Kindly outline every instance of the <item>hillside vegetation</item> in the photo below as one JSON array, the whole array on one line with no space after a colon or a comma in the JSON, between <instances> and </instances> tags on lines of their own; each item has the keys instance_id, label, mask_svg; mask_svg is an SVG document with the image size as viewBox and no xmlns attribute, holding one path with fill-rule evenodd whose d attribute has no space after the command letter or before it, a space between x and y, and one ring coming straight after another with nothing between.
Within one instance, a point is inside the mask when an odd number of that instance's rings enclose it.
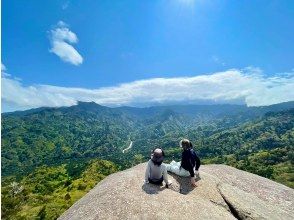
<instances>
[{"instance_id":1,"label":"hillside vegetation","mask_svg":"<svg viewBox=\"0 0 294 220\"><path fill-rule=\"evenodd\" d=\"M224 163L235 167L244 170L266 177L294 188L294 108L288 111L276 113L268 113L262 119L239 126L235 128L220 132L202 140L202 142L196 142L200 153L205 158L203 162L210 163Z\"/></svg>"},{"instance_id":2,"label":"hillside vegetation","mask_svg":"<svg viewBox=\"0 0 294 220\"><path fill-rule=\"evenodd\" d=\"M76 106L59 108L44 108L20 112L2 114L2 218L7 219L17 219L33 217L41 219L53 219L57 217L98 182L109 174L148 160L151 148L160 147L164 148L166 155L166 162L180 159L181 153L178 142L182 138L189 138L193 143L196 150L204 163L224 163L274 180L290 187L294 188L294 101L266 107L251 107L230 105L204 106L177 106L142 108L123 107L119 108L110 108L91 103L80 103ZM132 140L132 148L123 153L123 149L127 148Z\"/></svg>"},{"instance_id":3,"label":"hillside vegetation","mask_svg":"<svg viewBox=\"0 0 294 220\"><path fill-rule=\"evenodd\" d=\"M117 171L117 167L112 162L101 160L95 160L82 164L76 163L50 167L46 166L39 167L27 176L23 177L18 183L14 178L6 178L4 182L2 182L2 211L1 209L2 219L55 219L72 205L76 201L82 197L100 181L105 177L110 174Z\"/></svg>"}]
</instances>

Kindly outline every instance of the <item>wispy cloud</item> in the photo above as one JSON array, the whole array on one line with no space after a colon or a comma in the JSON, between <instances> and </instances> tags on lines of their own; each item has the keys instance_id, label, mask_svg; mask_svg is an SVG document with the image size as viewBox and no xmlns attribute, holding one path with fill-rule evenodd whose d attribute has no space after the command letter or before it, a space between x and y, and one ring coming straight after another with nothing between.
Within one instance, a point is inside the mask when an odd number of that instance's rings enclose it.
<instances>
[{"instance_id":1,"label":"wispy cloud","mask_svg":"<svg viewBox=\"0 0 294 220\"><path fill-rule=\"evenodd\" d=\"M7 70L5 65L2 63L1 64L1 73L6 71Z\"/></svg>"},{"instance_id":2,"label":"wispy cloud","mask_svg":"<svg viewBox=\"0 0 294 220\"><path fill-rule=\"evenodd\" d=\"M7 69L5 65L2 63L1 64L1 76L4 77L10 77L10 74L7 73Z\"/></svg>"},{"instance_id":3,"label":"wispy cloud","mask_svg":"<svg viewBox=\"0 0 294 220\"><path fill-rule=\"evenodd\" d=\"M212 61L216 63L217 64L224 66L226 66L226 63L217 56L213 55L215 56L212 56Z\"/></svg>"},{"instance_id":4,"label":"wispy cloud","mask_svg":"<svg viewBox=\"0 0 294 220\"><path fill-rule=\"evenodd\" d=\"M93 101L100 104L109 106L132 105L145 105L149 103L155 103L159 104L183 102L192 103L207 101L218 103L245 103L250 106L259 106L272 104L294 100L294 72L279 74L269 77L265 77L260 69L251 67L242 70L234 69L215 73L208 75L201 75L193 77L165 78L155 78L130 82L111 87L105 87L94 89L61 87L48 85L40 85L24 86L21 81L6 76L2 77L2 99L5 112L5 104L14 110L21 109L26 109L43 106L68 106L76 104L79 101Z\"/></svg>"},{"instance_id":5,"label":"wispy cloud","mask_svg":"<svg viewBox=\"0 0 294 220\"><path fill-rule=\"evenodd\" d=\"M69 7L70 1L65 1L62 5L62 9L65 10Z\"/></svg>"},{"instance_id":6,"label":"wispy cloud","mask_svg":"<svg viewBox=\"0 0 294 220\"><path fill-rule=\"evenodd\" d=\"M59 21L57 25L54 29L50 30L49 35L51 46L50 52L54 53L64 61L70 63L74 65L79 65L83 63L83 58L79 53L71 44L74 44L78 42L78 38L77 38L76 34L69 30L68 26L65 22L61 21Z\"/></svg>"}]
</instances>

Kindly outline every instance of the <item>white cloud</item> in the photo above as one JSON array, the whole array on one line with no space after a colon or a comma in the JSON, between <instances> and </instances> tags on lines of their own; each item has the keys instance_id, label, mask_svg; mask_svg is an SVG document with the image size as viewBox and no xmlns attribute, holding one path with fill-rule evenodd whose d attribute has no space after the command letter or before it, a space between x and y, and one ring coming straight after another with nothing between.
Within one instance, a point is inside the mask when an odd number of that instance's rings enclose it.
<instances>
[{"instance_id":1,"label":"white cloud","mask_svg":"<svg viewBox=\"0 0 294 220\"><path fill-rule=\"evenodd\" d=\"M83 58L79 53L71 44L74 44L78 42L78 38L77 38L76 34L69 30L68 26L65 22L61 21L59 21L56 27L50 31L50 35L49 35L51 46L50 52L54 53L55 54L60 57L63 61L68 62L74 65L78 65L82 64L83 60Z\"/></svg>"},{"instance_id":2,"label":"white cloud","mask_svg":"<svg viewBox=\"0 0 294 220\"><path fill-rule=\"evenodd\" d=\"M4 76L2 79L2 98L3 104L9 106L9 110L26 109L44 106L50 106L54 107L61 106L70 106L75 104L79 101L93 101L99 104L110 106L131 105L137 105L175 103L179 102L184 103L199 103L207 101L217 103L245 103L250 106L258 106L267 105L294 100L294 73L276 74L275 76L267 77L263 76L260 69L251 67L241 70L229 70L208 75L201 75L193 77L163 78L157 78L135 81L111 87L104 87L96 89L76 88L62 87L47 85L40 85L24 86L20 81Z\"/></svg>"}]
</instances>

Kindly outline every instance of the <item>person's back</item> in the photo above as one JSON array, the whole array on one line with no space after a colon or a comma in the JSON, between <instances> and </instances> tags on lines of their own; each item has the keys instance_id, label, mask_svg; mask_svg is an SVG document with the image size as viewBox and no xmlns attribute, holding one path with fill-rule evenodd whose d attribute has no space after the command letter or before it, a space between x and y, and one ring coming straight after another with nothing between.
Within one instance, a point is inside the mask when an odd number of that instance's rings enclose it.
<instances>
[{"instance_id":1,"label":"person's back","mask_svg":"<svg viewBox=\"0 0 294 220\"><path fill-rule=\"evenodd\" d=\"M196 153L195 152L192 148L187 148L189 149L184 149L184 151L182 153L181 167L190 172L191 177L194 177L194 168L197 172L200 166L200 160Z\"/></svg>"},{"instance_id":2,"label":"person's back","mask_svg":"<svg viewBox=\"0 0 294 220\"><path fill-rule=\"evenodd\" d=\"M155 182L160 181L163 177L166 171L166 168L164 164L159 165L159 166L154 164L152 160L150 159L148 162L146 172L148 174L147 179L151 180L151 182ZM145 179L146 181L146 176Z\"/></svg>"},{"instance_id":3,"label":"person's back","mask_svg":"<svg viewBox=\"0 0 294 220\"><path fill-rule=\"evenodd\" d=\"M200 160L199 158L193 149L193 145L188 139L184 139L180 141L180 145L182 149L183 149L181 162L172 161L171 163L167 165L167 170L176 174L180 176L186 177L190 176L191 178L191 184L196 187L195 174L196 173L198 177L199 174Z\"/></svg>"},{"instance_id":4,"label":"person's back","mask_svg":"<svg viewBox=\"0 0 294 220\"><path fill-rule=\"evenodd\" d=\"M158 148L153 151L153 152L150 160L148 161L146 170L145 175L145 181L146 183L161 184L163 181L168 185L171 183L168 181L166 165L162 164L164 155L164 152L160 149Z\"/></svg>"}]
</instances>

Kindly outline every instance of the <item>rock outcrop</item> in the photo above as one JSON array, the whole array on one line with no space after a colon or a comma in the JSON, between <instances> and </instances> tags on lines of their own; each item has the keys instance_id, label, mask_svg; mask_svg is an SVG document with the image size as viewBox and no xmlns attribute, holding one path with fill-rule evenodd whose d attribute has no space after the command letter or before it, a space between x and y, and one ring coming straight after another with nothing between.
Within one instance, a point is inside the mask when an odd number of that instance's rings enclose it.
<instances>
[{"instance_id":1,"label":"rock outcrop","mask_svg":"<svg viewBox=\"0 0 294 220\"><path fill-rule=\"evenodd\" d=\"M246 172L224 165L205 165L200 167L200 176L198 179L198 187L194 188L190 186L189 178L181 178L169 173L169 177L173 182L172 186L168 188L143 183L144 175L146 164L140 164L130 169L110 175L102 181L86 195L76 203L59 218L60 220L87 219L199 219L294 219L294 190L285 186L262 177Z\"/></svg>"}]
</instances>

